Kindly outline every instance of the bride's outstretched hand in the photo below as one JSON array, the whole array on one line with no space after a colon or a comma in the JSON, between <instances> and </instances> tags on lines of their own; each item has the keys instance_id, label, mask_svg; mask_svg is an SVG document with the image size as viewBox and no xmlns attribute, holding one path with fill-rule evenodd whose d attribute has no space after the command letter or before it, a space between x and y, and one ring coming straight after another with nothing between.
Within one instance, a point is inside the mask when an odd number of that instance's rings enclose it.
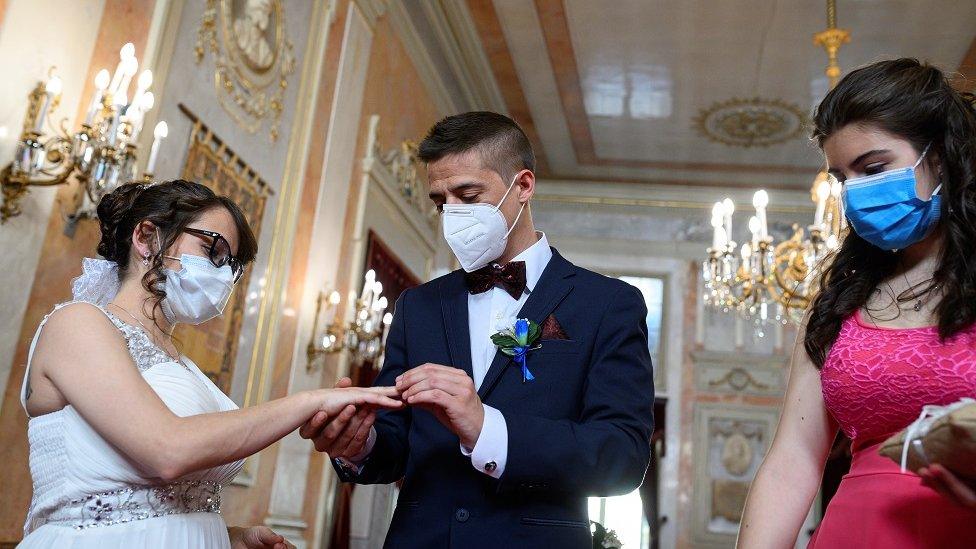
<instances>
[{"instance_id":1,"label":"bride's outstretched hand","mask_svg":"<svg viewBox=\"0 0 976 549\"><path fill-rule=\"evenodd\" d=\"M343 387L331 389L324 389L317 391L321 396L320 410L326 413L328 417L335 417L345 408L350 405L359 408L375 408L398 409L402 407L403 403L399 398L399 391L394 387Z\"/></svg>"}]
</instances>

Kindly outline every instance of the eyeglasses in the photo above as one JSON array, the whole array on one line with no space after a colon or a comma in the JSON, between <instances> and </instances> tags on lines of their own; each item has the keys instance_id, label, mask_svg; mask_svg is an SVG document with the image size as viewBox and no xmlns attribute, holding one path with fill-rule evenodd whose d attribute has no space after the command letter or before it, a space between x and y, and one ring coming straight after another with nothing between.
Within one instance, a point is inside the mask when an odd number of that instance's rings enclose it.
<instances>
[{"instance_id":1,"label":"eyeglasses","mask_svg":"<svg viewBox=\"0 0 976 549\"><path fill-rule=\"evenodd\" d=\"M227 239L219 233L200 229L190 228L184 228L184 232L203 238L208 237L211 239L208 251L209 258L213 265L219 268L228 265L231 267L234 277L235 284L239 281L243 274L244 266L241 261L234 256L231 252L231 248Z\"/></svg>"}]
</instances>

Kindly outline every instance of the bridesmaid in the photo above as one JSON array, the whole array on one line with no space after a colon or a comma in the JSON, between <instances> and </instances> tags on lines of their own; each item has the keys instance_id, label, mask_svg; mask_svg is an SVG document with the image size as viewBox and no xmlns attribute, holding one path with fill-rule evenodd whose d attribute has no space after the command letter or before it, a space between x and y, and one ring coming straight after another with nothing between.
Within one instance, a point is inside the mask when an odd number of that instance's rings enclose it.
<instances>
[{"instance_id":1,"label":"bridesmaid","mask_svg":"<svg viewBox=\"0 0 976 549\"><path fill-rule=\"evenodd\" d=\"M976 307L976 119L970 96L956 92L940 70L910 58L875 63L849 73L816 108L813 133L824 153L831 173L844 184L844 210L852 229L822 275L820 288L798 338L779 428L748 496L737 545L744 548L793 547L818 489L826 458L839 427L852 441L852 469L843 479L808 548L976 547L976 491L939 464L931 464L918 474L901 472L900 465L878 454L879 444L914 421L925 404L945 405L976 394Z\"/></svg>"},{"instance_id":2,"label":"bridesmaid","mask_svg":"<svg viewBox=\"0 0 976 549\"><path fill-rule=\"evenodd\" d=\"M305 391L241 410L178 350L172 335L175 324L199 324L220 315L244 269L256 255L256 241L238 205L198 184L179 180L155 185L124 185L102 199L97 208L102 238L97 250L104 260L85 260L84 273L73 285L74 301L60 305L40 323L30 350L21 398L29 417L30 466L34 490L21 547L64 547L100 549L115 547L224 549L234 547L281 549L291 545L265 527L228 529L220 515L220 491L240 469L242 460L281 439L314 416L348 414L354 406L366 412L377 407L401 408L394 388L342 388Z\"/></svg>"}]
</instances>

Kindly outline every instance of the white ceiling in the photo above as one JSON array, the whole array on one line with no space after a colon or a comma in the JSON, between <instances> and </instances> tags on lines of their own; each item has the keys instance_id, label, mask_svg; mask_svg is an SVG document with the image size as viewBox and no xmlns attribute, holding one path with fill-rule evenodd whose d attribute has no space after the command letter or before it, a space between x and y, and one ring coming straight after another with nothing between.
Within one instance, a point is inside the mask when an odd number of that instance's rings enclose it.
<instances>
[{"instance_id":1,"label":"white ceiling","mask_svg":"<svg viewBox=\"0 0 976 549\"><path fill-rule=\"evenodd\" d=\"M604 180L634 180L675 184L740 185L807 188L820 163L820 154L803 135L789 142L767 147L740 148L712 142L698 133L693 123L700 110L720 101L757 96L794 103L807 113L826 90L826 53L812 43L812 35L825 27L824 2L808 0L564 0L492 0L517 77L552 176ZM914 56L955 72L976 36L976 1L839 0L838 24L852 33L852 42L841 48L840 63L845 70L886 57ZM577 92L567 86L566 68L575 65ZM571 108L575 92L582 108ZM579 146L588 141L592 144L589 154Z\"/></svg>"}]
</instances>

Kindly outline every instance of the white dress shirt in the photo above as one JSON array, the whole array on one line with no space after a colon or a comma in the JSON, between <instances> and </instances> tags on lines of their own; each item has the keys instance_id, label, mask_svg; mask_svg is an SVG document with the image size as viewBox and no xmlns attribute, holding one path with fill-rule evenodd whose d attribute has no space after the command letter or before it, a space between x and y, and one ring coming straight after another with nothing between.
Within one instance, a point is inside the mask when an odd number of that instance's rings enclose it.
<instances>
[{"instance_id":1,"label":"white dress shirt","mask_svg":"<svg viewBox=\"0 0 976 549\"><path fill-rule=\"evenodd\" d=\"M497 286L486 292L468 295L468 317L473 376L475 387L479 389L498 350L490 339L493 334L513 327L520 310L537 284L552 255L545 233L539 233L539 240L511 261L525 261L526 289L517 301L507 291ZM461 447L462 454L471 458L472 464L476 469L494 478L500 478L504 470L507 458L508 438L507 426L503 415L497 409L483 404L485 415L481 433L473 449Z\"/></svg>"},{"instance_id":2,"label":"white dress shirt","mask_svg":"<svg viewBox=\"0 0 976 549\"><path fill-rule=\"evenodd\" d=\"M496 286L486 292L468 295L468 316L472 367L475 389L479 390L498 349L490 340L493 334L513 327L520 310L536 286L545 268L552 257L552 251L544 233L540 232L538 241L511 260L525 262L526 278L526 289L517 301L508 292ZM481 433L473 449L461 447L461 453L470 458L475 469L496 479L501 477L507 460L508 434L506 422L501 412L490 406L484 404L484 421ZM353 466L361 468L361 463L370 453L375 443L376 432L372 427L364 449L360 454L349 460Z\"/></svg>"}]
</instances>

